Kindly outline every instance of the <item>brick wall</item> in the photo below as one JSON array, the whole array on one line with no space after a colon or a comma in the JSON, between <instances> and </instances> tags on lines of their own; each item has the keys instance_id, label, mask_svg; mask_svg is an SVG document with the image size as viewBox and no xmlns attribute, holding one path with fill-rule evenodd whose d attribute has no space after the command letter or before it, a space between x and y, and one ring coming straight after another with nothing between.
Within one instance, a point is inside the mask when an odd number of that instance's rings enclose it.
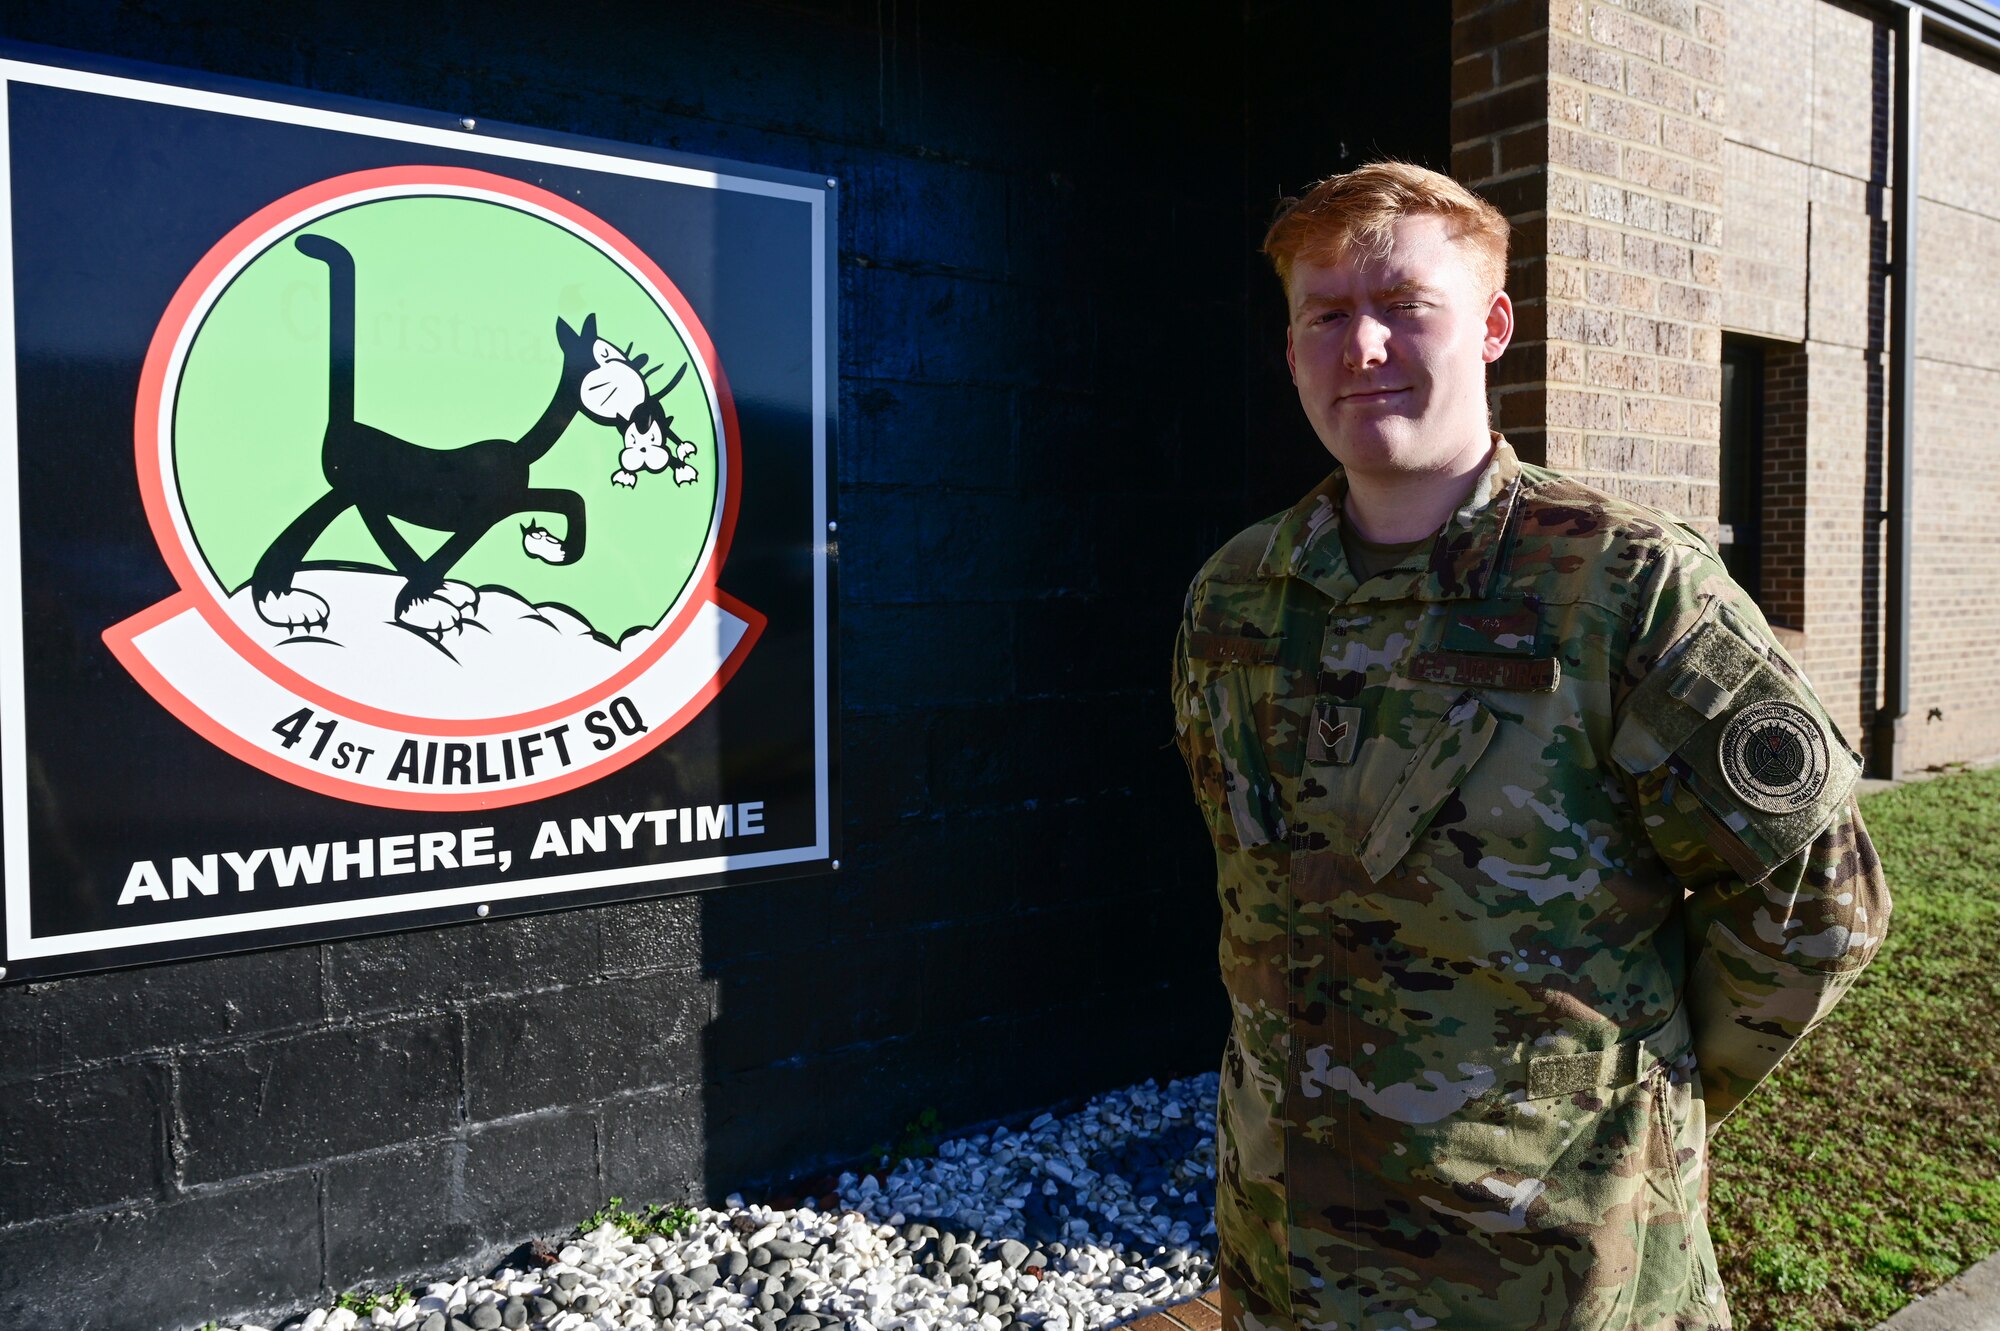
<instances>
[{"instance_id":1,"label":"brick wall","mask_svg":"<svg viewBox=\"0 0 2000 1331\"><path fill-rule=\"evenodd\" d=\"M1763 445L1760 585L1756 597L1773 626L1803 631L1806 602L1806 546L1808 537L1806 476L1809 462L1808 363L1801 349L1777 344L1765 348L1763 360Z\"/></svg>"},{"instance_id":2,"label":"brick wall","mask_svg":"<svg viewBox=\"0 0 2000 1331\"><path fill-rule=\"evenodd\" d=\"M1765 553L1767 610L1803 630L1797 653L1850 741L1865 750L1882 685L1883 504L1893 35L1883 17L1817 0L1732 0L1729 81L1724 326L1789 345L1767 356L1766 501L1794 505L1803 521L1804 544L1779 551L1790 570L1773 583L1773 550ZM2000 297L1986 261L2000 243L2000 145L1978 131L2000 113L2000 71L1935 45L1923 52L1919 228L1911 715L1900 759L1906 770L2000 754L2000 690L1984 665L2000 632L2000 614L1967 581L1965 553L1992 539L1987 436L2000 387L2000 364L1988 349L2000 338ZM1773 392L1781 366L1788 384L1802 363L1806 441L1797 448L1792 395Z\"/></svg>"},{"instance_id":3,"label":"brick wall","mask_svg":"<svg viewBox=\"0 0 2000 1331\"><path fill-rule=\"evenodd\" d=\"M1553 0L1454 0L1453 172L1505 210L1517 228L1509 291L1516 297L1518 340L1491 375L1495 423L1530 456L1621 495L1658 506L1714 531L1718 472L1723 81L1726 26L1721 8L1688 0Z\"/></svg>"},{"instance_id":4,"label":"brick wall","mask_svg":"<svg viewBox=\"0 0 2000 1331\"><path fill-rule=\"evenodd\" d=\"M16 38L840 177L840 511L843 870L814 879L0 989L0 1325L142 1328L293 1307L322 1290L471 1266L531 1234L562 1232L605 1199L710 1198L854 1157L930 1108L951 1126L1020 1113L1136 1079L1212 1067L1226 1018L1215 976L1212 864L1170 737L1165 661L1188 576L1225 536L1294 496L1327 468L1282 377L1282 336L1274 290L1253 253L1274 197L1369 150L1439 161L1446 155L1443 14L1355 18L1250 0L1225 21L1163 9L1138 26L1073 5L924 8L857 2L665 7L612 23L522 6L440 25L424 8L373 2L286 15L231 0L156 9L87 2L0 10L0 32ZM1429 53L1435 81L1397 70L1311 95L1273 87L1291 51L1357 39Z\"/></svg>"}]
</instances>

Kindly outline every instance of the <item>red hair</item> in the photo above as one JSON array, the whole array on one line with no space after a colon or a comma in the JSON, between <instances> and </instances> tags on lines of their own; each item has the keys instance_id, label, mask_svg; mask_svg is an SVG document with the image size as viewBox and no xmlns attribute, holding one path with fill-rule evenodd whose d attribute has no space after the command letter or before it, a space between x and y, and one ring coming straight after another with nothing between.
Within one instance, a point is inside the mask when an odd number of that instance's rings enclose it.
<instances>
[{"instance_id":1,"label":"red hair","mask_svg":"<svg viewBox=\"0 0 2000 1331\"><path fill-rule=\"evenodd\" d=\"M1434 215L1444 219L1451 239L1465 248L1474 273L1491 293L1504 287L1511 225L1497 208L1450 177L1403 161L1382 161L1319 181L1303 197L1287 200L1269 228L1262 247L1287 289L1296 263L1335 264L1357 248L1364 256L1386 260L1393 246L1392 226L1403 216Z\"/></svg>"}]
</instances>

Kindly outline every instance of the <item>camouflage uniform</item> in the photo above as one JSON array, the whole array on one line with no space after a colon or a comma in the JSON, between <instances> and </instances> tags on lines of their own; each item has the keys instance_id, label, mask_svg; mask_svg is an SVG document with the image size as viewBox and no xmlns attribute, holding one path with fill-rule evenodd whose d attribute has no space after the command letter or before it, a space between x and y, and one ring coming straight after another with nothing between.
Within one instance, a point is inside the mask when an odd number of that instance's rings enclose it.
<instances>
[{"instance_id":1,"label":"camouflage uniform","mask_svg":"<svg viewBox=\"0 0 2000 1331\"><path fill-rule=\"evenodd\" d=\"M1662 515L1521 462L1499 437L1486 474L1434 543L1427 568L1355 584L1337 535L1345 488L1339 471L1291 510L1246 530L1211 559L1192 586L1173 673L1180 741L1217 853L1224 926L1219 957L1234 1017L1222 1075L1217 1211L1222 1281L1246 1328L1726 1328L1730 1324L1705 1221L1707 1133L1834 1004L1882 941L1890 902L1851 795L1859 764L1763 621L1703 542Z\"/></svg>"}]
</instances>

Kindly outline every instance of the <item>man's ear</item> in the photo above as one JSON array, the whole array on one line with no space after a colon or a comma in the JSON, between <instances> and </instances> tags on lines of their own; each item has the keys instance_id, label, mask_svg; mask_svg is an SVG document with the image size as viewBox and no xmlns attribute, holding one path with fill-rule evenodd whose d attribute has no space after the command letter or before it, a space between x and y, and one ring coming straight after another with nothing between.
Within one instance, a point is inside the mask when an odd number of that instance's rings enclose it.
<instances>
[{"instance_id":1,"label":"man's ear","mask_svg":"<svg viewBox=\"0 0 2000 1331\"><path fill-rule=\"evenodd\" d=\"M1285 358L1292 381L1296 386L1296 358L1292 330L1288 323L1286 331L1286 339Z\"/></svg>"},{"instance_id":2,"label":"man's ear","mask_svg":"<svg viewBox=\"0 0 2000 1331\"><path fill-rule=\"evenodd\" d=\"M1482 342L1482 360L1489 364L1497 360L1510 345L1514 330L1514 315L1510 297L1502 290L1494 294L1488 308Z\"/></svg>"}]
</instances>

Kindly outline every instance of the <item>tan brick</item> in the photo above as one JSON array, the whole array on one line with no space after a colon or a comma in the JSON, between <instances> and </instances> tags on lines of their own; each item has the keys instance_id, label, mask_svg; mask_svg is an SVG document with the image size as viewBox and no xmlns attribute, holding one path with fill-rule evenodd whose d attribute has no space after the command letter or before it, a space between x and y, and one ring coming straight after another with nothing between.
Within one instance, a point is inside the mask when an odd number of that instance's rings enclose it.
<instances>
[{"instance_id":1,"label":"tan brick","mask_svg":"<svg viewBox=\"0 0 2000 1331\"><path fill-rule=\"evenodd\" d=\"M1808 169L1800 163L1733 142L1724 151L1732 222L1721 251L1723 320L1730 327L1794 341L1805 337L1806 267ZM1698 257L1693 279L1701 281L1701 265L1715 261Z\"/></svg>"},{"instance_id":2,"label":"tan brick","mask_svg":"<svg viewBox=\"0 0 2000 1331\"><path fill-rule=\"evenodd\" d=\"M1922 142L1930 144L1952 141L1968 126L2000 126L2000 78L1987 66L1966 59L1950 49L1931 46L1924 51L1923 75L1919 87ZM1923 151L1921 167L1924 195L1973 213L2000 218L2000 167L1989 135L1976 152Z\"/></svg>"},{"instance_id":3,"label":"tan brick","mask_svg":"<svg viewBox=\"0 0 2000 1331\"><path fill-rule=\"evenodd\" d=\"M1583 348L1570 343L1560 342L1547 345L1546 356L1547 377L1551 382L1576 384L1585 381L1585 360Z\"/></svg>"},{"instance_id":4,"label":"tan brick","mask_svg":"<svg viewBox=\"0 0 2000 1331\"><path fill-rule=\"evenodd\" d=\"M1620 237L1620 261L1629 269L1675 280L1685 280L1692 272L1692 250L1686 245L1629 233Z\"/></svg>"},{"instance_id":5,"label":"tan brick","mask_svg":"<svg viewBox=\"0 0 2000 1331\"><path fill-rule=\"evenodd\" d=\"M1638 100L1659 106L1667 110L1685 114L1695 108L1695 88L1687 78L1636 59L1627 58L1624 85L1628 94Z\"/></svg>"},{"instance_id":6,"label":"tan brick","mask_svg":"<svg viewBox=\"0 0 2000 1331\"><path fill-rule=\"evenodd\" d=\"M1686 323L1629 315L1623 319L1623 345L1630 350L1671 357L1687 358L1692 355L1692 329Z\"/></svg>"},{"instance_id":7,"label":"tan brick","mask_svg":"<svg viewBox=\"0 0 2000 1331\"><path fill-rule=\"evenodd\" d=\"M1620 150L1616 142L1610 139L1561 126L1550 126L1543 145L1550 165L1561 166L1593 174L1614 175L1619 173Z\"/></svg>"},{"instance_id":8,"label":"tan brick","mask_svg":"<svg viewBox=\"0 0 2000 1331\"><path fill-rule=\"evenodd\" d=\"M1617 345L1621 318L1616 312L1552 301L1548 310L1548 330L1551 338L1594 346Z\"/></svg>"},{"instance_id":9,"label":"tan brick","mask_svg":"<svg viewBox=\"0 0 2000 1331\"><path fill-rule=\"evenodd\" d=\"M1717 129L1681 117L1665 116L1661 120L1660 145L1669 151L1704 162L1719 162L1722 156L1724 137Z\"/></svg>"},{"instance_id":10,"label":"tan brick","mask_svg":"<svg viewBox=\"0 0 2000 1331\"><path fill-rule=\"evenodd\" d=\"M1662 34L1658 27L1623 10L1599 1L1591 7L1589 18L1589 36L1594 42L1655 62L1661 60Z\"/></svg>"},{"instance_id":11,"label":"tan brick","mask_svg":"<svg viewBox=\"0 0 2000 1331\"><path fill-rule=\"evenodd\" d=\"M1552 30L1580 36L1586 31L1585 0L1550 0L1548 22Z\"/></svg>"},{"instance_id":12,"label":"tan brick","mask_svg":"<svg viewBox=\"0 0 2000 1331\"><path fill-rule=\"evenodd\" d=\"M1595 387L1645 392L1656 391L1656 367L1661 363L1648 357L1629 355L1613 352L1591 352L1588 358L1586 382Z\"/></svg>"},{"instance_id":13,"label":"tan brick","mask_svg":"<svg viewBox=\"0 0 2000 1331\"><path fill-rule=\"evenodd\" d=\"M1550 428L1567 427L1594 431L1618 429L1620 416L1620 399L1617 394L1551 389L1546 394L1546 418Z\"/></svg>"},{"instance_id":14,"label":"tan brick","mask_svg":"<svg viewBox=\"0 0 2000 1331\"><path fill-rule=\"evenodd\" d=\"M1688 405L1688 433L1698 439L1719 440L1720 422L1720 405L1696 402Z\"/></svg>"},{"instance_id":15,"label":"tan brick","mask_svg":"<svg viewBox=\"0 0 2000 1331\"><path fill-rule=\"evenodd\" d=\"M1878 139L1887 153L1887 121L1878 122L1878 112L1886 109L1886 99L1868 94L1879 83L1885 90L1890 76L1886 64L1887 42L1880 42L1883 58L1879 66L1877 53L1882 24L1866 13L1851 12L1833 4L1816 7L1809 51L1793 54L1793 60L1803 55L1811 77L1810 98L1800 108L1811 128L1811 161L1861 181L1871 178ZM1926 153L1926 166L1933 159Z\"/></svg>"},{"instance_id":16,"label":"tan brick","mask_svg":"<svg viewBox=\"0 0 2000 1331\"><path fill-rule=\"evenodd\" d=\"M1587 268L1581 263L1551 257L1545 268L1546 282L1545 291L1550 298L1572 300L1584 300L1587 287Z\"/></svg>"},{"instance_id":17,"label":"tan brick","mask_svg":"<svg viewBox=\"0 0 2000 1331\"><path fill-rule=\"evenodd\" d=\"M1551 253L1572 258L1582 258L1594 263L1614 262L1619 254L1621 238L1617 231L1569 219L1550 218L1547 222L1548 247Z\"/></svg>"},{"instance_id":18,"label":"tan brick","mask_svg":"<svg viewBox=\"0 0 2000 1331\"><path fill-rule=\"evenodd\" d=\"M1578 85L1552 81L1547 86L1547 114L1552 121L1574 125L1583 123L1586 99L1586 91Z\"/></svg>"},{"instance_id":19,"label":"tan brick","mask_svg":"<svg viewBox=\"0 0 2000 1331\"><path fill-rule=\"evenodd\" d=\"M1818 17L1829 8L1822 0L1728 0L1727 85L1738 107L1728 131L1734 140L1801 162L1811 157L1811 123L1807 112L1813 95L1809 40Z\"/></svg>"},{"instance_id":20,"label":"tan brick","mask_svg":"<svg viewBox=\"0 0 2000 1331\"><path fill-rule=\"evenodd\" d=\"M1718 401L1720 389L1720 371L1717 366L1675 361L1659 362L1658 391L1665 395L1707 402Z\"/></svg>"},{"instance_id":21,"label":"tan brick","mask_svg":"<svg viewBox=\"0 0 2000 1331\"><path fill-rule=\"evenodd\" d=\"M1664 475L1688 478L1692 447L1690 441L1684 438L1653 440L1653 470Z\"/></svg>"},{"instance_id":22,"label":"tan brick","mask_svg":"<svg viewBox=\"0 0 2000 1331\"><path fill-rule=\"evenodd\" d=\"M1625 60L1615 53L1567 35L1552 33L1550 39L1550 73L1588 85L1616 91L1624 88Z\"/></svg>"},{"instance_id":23,"label":"tan brick","mask_svg":"<svg viewBox=\"0 0 2000 1331\"><path fill-rule=\"evenodd\" d=\"M1685 74L1700 82L1719 84L1722 80L1724 69L1722 54L1717 47L1677 35L1668 35L1664 40L1660 58L1667 68Z\"/></svg>"},{"instance_id":24,"label":"tan brick","mask_svg":"<svg viewBox=\"0 0 2000 1331\"><path fill-rule=\"evenodd\" d=\"M1646 144L1659 143L1661 134L1661 113L1656 109L1638 104L1626 98L1600 93L1588 96L1585 123L1592 132L1617 140Z\"/></svg>"},{"instance_id":25,"label":"tan brick","mask_svg":"<svg viewBox=\"0 0 2000 1331\"><path fill-rule=\"evenodd\" d=\"M1659 287L1658 309L1661 314L1669 317L1702 322L1719 322L1721 313L1721 294L1715 290L1666 282Z\"/></svg>"},{"instance_id":26,"label":"tan brick","mask_svg":"<svg viewBox=\"0 0 2000 1331\"><path fill-rule=\"evenodd\" d=\"M1727 42L1728 26L1725 11L1714 6L1704 4L1697 6L1695 26L1695 34L1699 40L1719 46Z\"/></svg>"},{"instance_id":27,"label":"tan brick","mask_svg":"<svg viewBox=\"0 0 2000 1331\"><path fill-rule=\"evenodd\" d=\"M1689 196L1693 192L1694 168L1690 163L1639 147L1626 147L1622 153L1622 176L1625 181L1644 188L1683 197Z\"/></svg>"},{"instance_id":28,"label":"tan brick","mask_svg":"<svg viewBox=\"0 0 2000 1331\"><path fill-rule=\"evenodd\" d=\"M1589 271L1586 282L1586 299L1590 304L1614 307L1627 312L1651 313L1655 309L1656 285L1652 280L1643 276L1610 269L1598 268Z\"/></svg>"},{"instance_id":29,"label":"tan brick","mask_svg":"<svg viewBox=\"0 0 2000 1331\"><path fill-rule=\"evenodd\" d=\"M1625 0L1627 7L1634 13L1678 31L1685 32L1692 30L1696 20L1696 6L1693 0Z\"/></svg>"},{"instance_id":30,"label":"tan brick","mask_svg":"<svg viewBox=\"0 0 2000 1331\"><path fill-rule=\"evenodd\" d=\"M1616 474L1644 473L1654 470L1654 441L1615 434L1589 438L1583 445L1583 465L1593 472Z\"/></svg>"},{"instance_id":31,"label":"tan brick","mask_svg":"<svg viewBox=\"0 0 2000 1331\"><path fill-rule=\"evenodd\" d=\"M1623 400L1623 425L1625 429L1649 434L1686 435L1688 431L1688 403L1661 398L1629 397Z\"/></svg>"}]
</instances>

